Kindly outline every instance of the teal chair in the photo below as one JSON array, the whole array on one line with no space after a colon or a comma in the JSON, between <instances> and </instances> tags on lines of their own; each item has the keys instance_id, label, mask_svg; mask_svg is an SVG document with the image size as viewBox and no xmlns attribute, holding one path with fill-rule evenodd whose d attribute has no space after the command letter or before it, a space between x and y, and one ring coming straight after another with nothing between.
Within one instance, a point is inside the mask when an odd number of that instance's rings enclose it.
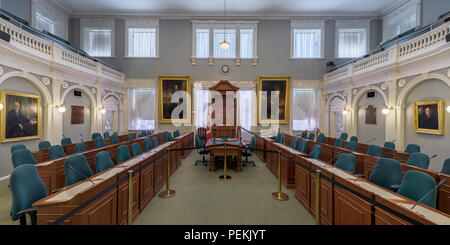
<instances>
[{"instance_id":1,"label":"teal chair","mask_svg":"<svg viewBox=\"0 0 450 245\"><path fill-rule=\"evenodd\" d=\"M36 216L37 212L37 208L32 206L32 204L46 197L47 191L44 183L40 177L35 166L31 164L26 164L19 166L13 170L10 176L10 188L12 196L12 202L10 216L13 221L20 219L20 225L27 225L26 213L30 216L30 224L35 225L37 224L37 220Z\"/></svg>"},{"instance_id":2,"label":"teal chair","mask_svg":"<svg viewBox=\"0 0 450 245\"><path fill-rule=\"evenodd\" d=\"M272 135L271 139L276 140L277 136L277 132L275 131L273 131L273 135Z\"/></svg>"},{"instance_id":3,"label":"teal chair","mask_svg":"<svg viewBox=\"0 0 450 245\"><path fill-rule=\"evenodd\" d=\"M37 163L37 161L31 152L31 151L25 148L21 149L19 149L13 152L11 158L14 168L24 164L33 164L33 165Z\"/></svg>"},{"instance_id":4,"label":"teal chair","mask_svg":"<svg viewBox=\"0 0 450 245\"><path fill-rule=\"evenodd\" d=\"M321 156L322 147L318 144L315 144L311 152L308 157L308 158L319 159Z\"/></svg>"},{"instance_id":5,"label":"teal chair","mask_svg":"<svg viewBox=\"0 0 450 245\"><path fill-rule=\"evenodd\" d=\"M279 143L282 136L282 134L278 133L276 137L276 143Z\"/></svg>"},{"instance_id":6,"label":"teal chair","mask_svg":"<svg viewBox=\"0 0 450 245\"><path fill-rule=\"evenodd\" d=\"M429 169L428 168L430 161L430 159L428 155L424 153L416 152L412 152L414 153L411 153L407 161L406 162L407 165L410 165L425 169Z\"/></svg>"},{"instance_id":7,"label":"teal chair","mask_svg":"<svg viewBox=\"0 0 450 245\"><path fill-rule=\"evenodd\" d=\"M256 139L255 136L252 136L249 147L249 149L245 149L241 151L243 157L244 156L245 156L245 160L243 164L243 166L246 166L248 164L253 164L251 165L256 166L254 162L255 161L248 161L248 157L252 155L252 152L255 147L256 143ZM294 138L294 142L295 140L299 141L298 140L297 138ZM292 148L292 145L291 146Z\"/></svg>"},{"instance_id":8,"label":"teal chair","mask_svg":"<svg viewBox=\"0 0 450 245\"><path fill-rule=\"evenodd\" d=\"M117 152L117 162L120 163L121 163L130 159L131 158L130 153L127 145L122 145L118 147Z\"/></svg>"},{"instance_id":9,"label":"teal chair","mask_svg":"<svg viewBox=\"0 0 450 245\"><path fill-rule=\"evenodd\" d=\"M283 144L284 142L285 136L282 134L281 133L279 140L279 142L277 142Z\"/></svg>"},{"instance_id":10,"label":"teal chair","mask_svg":"<svg viewBox=\"0 0 450 245\"><path fill-rule=\"evenodd\" d=\"M130 141L134 140L134 135L131 134L127 136L127 140Z\"/></svg>"},{"instance_id":11,"label":"teal chair","mask_svg":"<svg viewBox=\"0 0 450 245\"><path fill-rule=\"evenodd\" d=\"M81 142L79 144L78 142L75 146L75 153L79 153L87 151L87 147L85 143Z\"/></svg>"},{"instance_id":12,"label":"teal chair","mask_svg":"<svg viewBox=\"0 0 450 245\"><path fill-rule=\"evenodd\" d=\"M101 134L99 133L93 133L92 136L92 140L96 140L97 137L101 137Z\"/></svg>"},{"instance_id":13,"label":"teal chair","mask_svg":"<svg viewBox=\"0 0 450 245\"><path fill-rule=\"evenodd\" d=\"M62 138L61 141L61 145L63 146L72 144L72 142L70 138L66 137L64 138Z\"/></svg>"},{"instance_id":14,"label":"teal chair","mask_svg":"<svg viewBox=\"0 0 450 245\"><path fill-rule=\"evenodd\" d=\"M131 144L131 156L134 157L135 157L143 153L143 152L139 143L135 142Z\"/></svg>"},{"instance_id":15,"label":"teal chair","mask_svg":"<svg viewBox=\"0 0 450 245\"><path fill-rule=\"evenodd\" d=\"M353 141L349 141L347 144L346 149L353 151L356 151L357 149L357 142Z\"/></svg>"},{"instance_id":16,"label":"teal chair","mask_svg":"<svg viewBox=\"0 0 450 245\"><path fill-rule=\"evenodd\" d=\"M114 164L112 160L111 159L109 152L105 151L99 151L101 152L97 153L95 159L96 173L99 173L111 168L114 167Z\"/></svg>"},{"instance_id":17,"label":"teal chair","mask_svg":"<svg viewBox=\"0 0 450 245\"><path fill-rule=\"evenodd\" d=\"M378 157L382 157L382 148L380 146L376 145L369 145L368 150L366 154L371 156Z\"/></svg>"},{"instance_id":18,"label":"teal chair","mask_svg":"<svg viewBox=\"0 0 450 245\"><path fill-rule=\"evenodd\" d=\"M66 186L69 186L84 180L88 177L92 176L94 174L93 173L89 165L85 156L81 154L77 155L75 155L71 156L65 160L64 165L64 170L66 182Z\"/></svg>"},{"instance_id":19,"label":"teal chair","mask_svg":"<svg viewBox=\"0 0 450 245\"><path fill-rule=\"evenodd\" d=\"M428 196L421 201L421 203L426 205L436 210L437 190L433 188L436 188L436 184L435 180L428 174L421 171L414 170L410 170L406 172L402 182L401 183L397 193L401 195L411 199L417 202L418 201L431 191L433 191Z\"/></svg>"},{"instance_id":20,"label":"teal chair","mask_svg":"<svg viewBox=\"0 0 450 245\"><path fill-rule=\"evenodd\" d=\"M356 161L355 157L353 154L345 153L341 153L338 158L335 164L334 165L335 167L343 170L353 174L354 172L355 174Z\"/></svg>"},{"instance_id":21,"label":"teal chair","mask_svg":"<svg viewBox=\"0 0 450 245\"><path fill-rule=\"evenodd\" d=\"M294 138L290 146L290 147L294 149L297 148L298 140L298 138ZM253 137L252 138L253 140Z\"/></svg>"},{"instance_id":22,"label":"teal chair","mask_svg":"<svg viewBox=\"0 0 450 245\"><path fill-rule=\"evenodd\" d=\"M339 138L337 138L335 142L334 146L337 147L343 148L344 147L344 143L345 141L343 139Z\"/></svg>"},{"instance_id":23,"label":"teal chair","mask_svg":"<svg viewBox=\"0 0 450 245\"><path fill-rule=\"evenodd\" d=\"M119 143L118 136L117 134L113 134L110 139L110 144L118 144Z\"/></svg>"},{"instance_id":24,"label":"teal chair","mask_svg":"<svg viewBox=\"0 0 450 245\"><path fill-rule=\"evenodd\" d=\"M177 138L176 137L180 136L179 130L175 130L173 133L173 138Z\"/></svg>"},{"instance_id":25,"label":"teal chair","mask_svg":"<svg viewBox=\"0 0 450 245\"><path fill-rule=\"evenodd\" d=\"M103 138L101 137L97 137L95 140L95 147L98 148L105 147L106 145Z\"/></svg>"},{"instance_id":26,"label":"teal chair","mask_svg":"<svg viewBox=\"0 0 450 245\"><path fill-rule=\"evenodd\" d=\"M66 156L66 154L63 149L61 145L53 145L55 146L51 146L49 150L49 159L52 160L59 158L61 158Z\"/></svg>"},{"instance_id":27,"label":"teal chair","mask_svg":"<svg viewBox=\"0 0 450 245\"><path fill-rule=\"evenodd\" d=\"M324 136L325 138L324 133L320 133L317 139L318 144L319 143L323 143L324 141Z\"/></svg>"},{"instance_id":28,"label":"teal chair","mask_svg":"<svg viewBox=\"0 0 450 245\"><path fill-rule=\"evenodd\" d=\"M104 139L106 139L110 138L110 135L108 131L104 132L103 135Z\"/></svg>"},{"instance_id":29,"label":"teal chair","mask_svg":"<svg viewBox=\"0 0 450 245\"><path fill-rule=\"evenodd\" d=\"M444 162L442 167L441 172L442 173L449 175L450 175L450 158L447 158Z\"/></svg>"},{"instance_id":30,"label":"teal chair","mask_svg":"<svg viewBox=\"0 0 450 245\"><path fill-rule=\"evenodd\" d=\"M153 137L152 141L153 145L153 147L157 147L159 145L158 141L156 137Z\"/></svg>"},{"instance_id":31,"label":"teal chair","mask_svg":"<svg viewBox=\"0 0 450 245\"><path fill-rule=\"evenodd\" d=\"M118 132L115 132L111 135L114 136L118 136Z\"/></svg>"},{"instance_id":32,"label":"teal chair","mask_svg":"<svg viewBox=\"0 0 450 245\"><path fill-rule=\"evenodd\" d=\"M392 142L385 142L384 144L384 148L391 149L391 150L395 150L395 144Z\"/></svg>"},{"instance_id":33,"label":"teal chair","mask_svg":"<svg viewBox=\"0 0 450 245\"><path fill-rule=\"evenodd\" d=\"M315 133L310 133L308 137L308 140L314 141L315 137Z\"/></svg>"},{"instance_id":34,"label":"teal chair","mask_svg":"<svg viewBox=\"0 0 450 245\"><path fill-rule=\"evenodd\" d=\"M201 163L206 167L209 161L205 158L205 155L209 154L211 150L204 148L204 143L202 143L202 142L199 135L197 134L196 133L195 140L195 147L198 148L197 150L200 155L202 155L202 160L196 160L195 165L196 166Z\"/></svg>"},{"instance_id":35,"label":"teal chair","mask_svg":"<svg viewBox=\"0 0 450 245\"><path fill-rule=\"evenodd\" d=\"M51 145L49 141L41 141L38 146L39 150L46 149L50 149Z\"/></svg>"},{"instance_id":36,"label":"teal chair","mask_svg":"<svg viewBox=\"0 0 450 245\"><path fill-rule=\"evenodd\" d=\"M145 131L141 131L138 135L138 138L145 137L146 135Z\"/></svg>"},{"instance_id":37,"label":"teal chair","mask_svg":"<svg viewBox=\"0 0 450 245\"><path fill-rule=\"evenodd\" d=\"M14 151L21 149L26 149L26 146L22 144L18 144L11 146L10 151L11 151L11 155Z\"/></svg>"},{"instance_id":38,"label":"teal chair","mask_svg":"<svg viewBox=\"0 0 450 245\"><path fill-rule=\"evenodd\" d=\"M402 180L402 171L400 163L396 160L387 158L379 158L376 162L371 174L369 178L369 181L380 186L395 192L396 190L395 186L400 184Z\"/></svg>"},{"instance_id":39,"label":"teal chair","mask_svg":"<svg viewBox=\"0 0 450 245\"><path fill-rule=\"evenodd\" d=\"M416 152L420 152L420 146L416 144L408 144L404 152L411 153Z\"/></svg>"},{"instance_id":40,"label":"teal chair","mask_svg":"<svg viewBox=\"0 0 450 245\"><path fill-rule=\"evenodd\" d=\"M303 131L301 135L301 138L307 139L307 131Z\"/></svg>"},{"instance_id":41,"label":"teal chair","mask_svg":"<svg viewBox=\"0 0 450 245\"><path fill-rule=\"evenodd\" d=\"M350 141L350 142L354 142L357 143L358 141L358 137L356 136L351 136Z\"/></svg>"},{"instance_id":42,"label":"teal chair","mask_svg":"<svg viewBox=\"0 0 450 245\"><path fill-rule=\"evenodd\" d=\"M344 139L342 140L346 141L348 137L348 134L346 133L341 133L340 139Z\"/></svg>"},{"instance_id":43,"label":"teal chair","mask_svg":"<svg viewBox=\"0 0 450 245\"><path fill-rule=\"evenodd\" d=\"M145 139L144 137L144 151L146 152L153 148L152 143L151 145L150 137L146 137Z\"/></svg>"},{"instance_id":44,"label":"teal chair","mask_svg":"<svg viewBox=\"0 0 450 245\"><path fill-rule=\"evenodd\" d=\"M297 150L304 153L307 153L307 144L308 140L304 139L303 138L298 146Z\"/></svg>"}]
</instances>

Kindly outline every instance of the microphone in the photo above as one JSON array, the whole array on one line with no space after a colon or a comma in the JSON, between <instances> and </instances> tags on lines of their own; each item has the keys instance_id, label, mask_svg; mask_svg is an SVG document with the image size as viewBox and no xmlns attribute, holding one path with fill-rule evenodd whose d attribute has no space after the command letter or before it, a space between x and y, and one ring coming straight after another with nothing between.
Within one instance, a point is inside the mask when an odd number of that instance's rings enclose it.
<instances>
[{"instance_id":1,"label":"microphone","mask_svg":"<svg viewBox=\"0 0 450 245\"><path fill-rule=\"evenodd\" d=\"M436 155L438 154L434 154L431 158L430 156L430 160L438 156Z\"/></svg>"},{"instance_id":2,"label":"microphone","mask_svg":"<svg viewBox=\"0 0 450 245\"><path fill-rule=\"evenodd\" d=\"M68 168L72 170L81 176L88 180L93 184L95 185L95 182L94 182L88 177L79 171L74 168L70 165L68 163L67 168Z\"/></svg>"},{"instance_id":3,"label":"microphone","mask_svg":"<svg viewBox=\"0 0 450 245\"><path fill-rule=\"evenodd\" d=\"M394 144L396 140L395 139L391 141L393 142Z\"/></svg>"},{"instance_id":4,"label":"microphone","mask_svg":"<svg viewBox=\"0 0 450 245\"><path fill-rule=\"evenodd\" d=\"M337 159L342 152L340 152L336 155L334 156L336 157L332 158L328 163L327 161L327 164L331 164L333 161Z\"/></svg>"},{"instance_id":5,"label":"microphone","mask_svg":"<svg viewBox=\"0 0 450 245\"><path fill-rule=\"evenodd\" d=\"M84 138L82 134L80 132L81 141L84 142Z\"/></svg>"},{"instance_id":6,"label":"microphone","mask_svg":"<svg viewBox=\"0 0 450 245\"><path fill-rule=\"evenodd\" d=\"M65 138L67 137L63 134L62 133L63 138Z\"/></svg>"},{"instance_id":7,"label":"microphone","mask_svg":"<svg viewBox=\"0 0 450 245\"><path fill-rule=\"evenodd\" d=\"M357 177L353 182L359 181L357 180L362 179L360 178L365 176L364 175L358 174L356 174ZM380 164L376 165L375 165L373 169L372 167L372 171L380 166Z\"/></svg>"},{"instance_id":8,"label":"microphone","mask_svg":"<svg viewBox=\"0 0 450 245\"><path fill-rule=\"evenodd\" d=\"M424 200L427 196L431 194L431 193L442 185L446 183L447 181L447 179L445 179L441 181L437 186L433 188L426 194L414 204L411 208L412 209L418 204Z\"/></svg>"},{"instance_id":9,"label":"microphone","mask_svg":"<svg viewBox=\"0 0 450 245\"><path fill-rule=\"evenodd\" d=\"M374 139L369 140L366 144L370 143L376 140L376 138L372 138Z\"/></svg>"}]
</instances>

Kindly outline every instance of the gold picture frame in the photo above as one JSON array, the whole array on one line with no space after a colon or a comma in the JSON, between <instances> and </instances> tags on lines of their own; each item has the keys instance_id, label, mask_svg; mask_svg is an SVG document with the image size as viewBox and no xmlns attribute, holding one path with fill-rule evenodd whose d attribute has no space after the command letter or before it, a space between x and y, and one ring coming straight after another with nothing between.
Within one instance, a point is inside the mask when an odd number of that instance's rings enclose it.
<instances>
[{"instance_id":1,"label":"gold picture frame","mask_svg":"<svg viewBox=\"0 0 450 245\"><path fill-rule=\"evenodd\" d=\"M432 100L426 101L414 102L413 107L414 131L418 133L422 133L440 135L444 135L444 120L443 99L439 100Z\"/></svg>"},{"instance_id":2,"label":"gold picture frame","mask_svg":"<svg viewBox=\"0 0 450 245\"><path fill-rule=\"evenodd\" d=\"M6 142L20 141L40 138L41 118L41 107L40 96L28 94L6 91L0 91L0 102L4 105L4 109L1 112L1 133L0 142ZM14 113L17 101L19 104L19 112ZM27 120L26 124L20 120Z\"/></svg>"},{"instance_id":3,"label":"gold picture frame","mask_svg":"<svg viewBox=\"0 0 450 245\"><path fill-rule=\"evenodd\" d=\"M258 124L267 123L289 124L289 116L290 110L289 112L290 86L290 76L258 76L257 95L258 102L257 105L257 116ZM284 86L282 85L280 92L281 93L280 98L280 108L282 112L280 116L279 120L262 119L261 116L261 110L262 106L261 101L262 97L261 95L262 91L270 91L263 87L266 87L265 83L272 83L267 85L269 87L273 86L278 83L284 83ZM270 118L269 114L267 117Z\"/></svg>"},{"instance_id":4,"label":"gold picture frame","mask_svg":"<svg viewBox=\"0 0 450 245\"><path fill-rule=\"evenodd\" d=\"M184 75L173 75L165 76L158 76L159 84L159 123L191 123L191 81L190 76ZM187 95L186 107L186 118L183 114L183 119L173 119L168 115L171 115L175 103L170 103L171 97L174 92L173 90L177 90L178 85L182 88L178 90L186 91L188 96Z\"/></svg>"}]
</instances>

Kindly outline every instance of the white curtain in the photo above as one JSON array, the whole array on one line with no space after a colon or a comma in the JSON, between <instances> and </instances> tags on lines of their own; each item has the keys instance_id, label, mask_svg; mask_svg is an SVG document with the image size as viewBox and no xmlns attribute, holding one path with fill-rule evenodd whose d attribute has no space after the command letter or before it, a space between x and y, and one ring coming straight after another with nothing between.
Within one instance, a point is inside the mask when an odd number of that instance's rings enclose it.
<instances>
[{"instance_id":1,"label":"white curtain","mask_svg":"<svg viewBox=\"0 0 450 245\"><path fill-rule=\"evenodd\" d=\"M40 30L41 31L45 30L53 34L54 34L54 22L38 13L36 13L36 29Z\"/></svg>"},{"instance_id":2,"label":"white curtain","mask_svg":"<svg viewBox=\"0 0 450 245\"><path fill-rule=\"evenodd\" d=\"M236 30L232 29L225 30L221 29L214 29L214 58L235 58L236 56ZM225 39L231 45L225 50L221 49L220 44L220 43L224 41Z\"/></svg>"},{"instance_id":3,"label":"white curtain","mask_svg":"<svg viewBox=\"0 0 450 245\"><path fill-rule=\"evenodd\" d=\"M195 96L195 127L197 128L202 127L207 127L208 113L209 90L200 88L201 89L196 89Z\"/></svg>"},{"instance_id":4,"label":"white curtain","mask_svg":"<svg viewBox=\"0 0 450 245\"><path fill-rule=\"evenodd\" d=\"M111 56L111 52L112 38L111 40L112 34L112 30L99 30L87 29L87 40L86 51L90 56L99 57L107 57Z\"/></svg>"},{"instance_id":5,"label":"white curtain","mask_svg":"<svg viewBox=\"0 0 450 245\"><path fill-rule=\"evenodd\" d=\"M359 57L365 54L366 50L366 29L339 29L338 34L338 58L352 58Z\"/></svg>"},{"instance_id":6,"label":"white curtain","mask_svg":"<svg viewBox=\"0 0 450 245\"><path fill-rule=\"evenodd\" d=\"M250 89L243 89L245 88L238 90L239 110L239 125L244 128L251 131L251 127L256 125L256 94L254 90L249 88Z\"/></svg>"},{"instance_id":7,"label":"white curtain","mask_svg":"<svg viewBox=\"0 0 450 245\"><path fill-rule=\"evenodd\" d=\"M321 58L321 29L306 29L302 30L296 29L294 32L293 54L293 58Z\"/></svg>"},{"instance_id":8,"label":"white curtain","mask_svg":"<svg viewBox=\"0 0 450 245\"><path fill-rule=\"evenodd\" d=\"M151 89L130 89L129 99L128 122L128 129L133 130L154 130L155 124L156 112L155 107L155 89L151 88Z\"/></svg>"},{"instance_id":9,"label":"white curtain","mask_svg":"<svg viewBox=\"0 0 450 245\"><path fill-rule=\"evenodd\" d=\"M318 96L318 91L315 89L293 89L293 125L293 130L312 130L319 127L320 117L320 112Z\"/></svg>"},{"instance_id":10,"label":"white curtain","mask_svg":"<svg viewBox=\"0 0 450 245\"><path fill-rule=\"evenodd\" d=\"M208 58L209 56L209 29L196 29L196 57L199 58Z\"/></svg>"},{"instance_id":11,"label":"white curtain","mask_svg":"<svg viewBox=\"0 0 450 245\"><path fill-rule=\"evenodd\" d=\"M253 48L254 50L253 41L253 30L251 29L241 29L240 32L240 58L253 58Z\"/></svg>"},{"instance_id":12,"label":"white curtain","mask_svg":"<svg viewBox=\"0 0 450 245\"><path fill-rule=\"evenodd\" d=\"M404 32L416 27L416 15L411 15L413 16L410 16L401 21L397 26L397 35L398 35Z\"/></svg>"},{"instance_id":13,"label":"white curtain","mask_svg":"<svg viewBox=\"0 0 450 245\"><path fill-rule=\"evenodd\" d=\"M129 32L128 47L129 48L128 52L128 56L133 57L156 57L156 29L154 28L149 29L139 28L135 28L133 29L131 28L127 31Z\"/></svg>"}]
</instances>

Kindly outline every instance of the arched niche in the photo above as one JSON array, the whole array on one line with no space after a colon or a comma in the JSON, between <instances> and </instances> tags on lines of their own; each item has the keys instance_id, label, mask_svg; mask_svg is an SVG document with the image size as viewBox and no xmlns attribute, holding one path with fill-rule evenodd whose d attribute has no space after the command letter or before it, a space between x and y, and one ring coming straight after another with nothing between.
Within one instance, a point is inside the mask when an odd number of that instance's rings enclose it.
<instances>
[{"instance_id":1,"label":"arched niche","mask_svg":"<svg viewBox=\"0 0 450 245\"><path fill-rule=\"evenodd\" d=\"M355 116L353 126L358 137L360 142L364 143L371 141L370 144L374 144L382 146L384 144L386 136L386 115L382 114L382 110L386 105L386 98L383 93L378 90L370 89L366 89L362 95L356 100L354 102L355 107L353 108ZM374 92L375 97L368 97L366 93ZM376 139L372 141L373 137Z\"/></svg>"},{"instance_id":2,"label":"arched niche","mask_svg":"<svg viewBox=\"0 0 450 245\"><path fill-rule=\"evenodd\" d=\"M328 131L327 134L328 135L332 137L340 136L340 133L342 133L345 127L344 123L345 121L342 113L346 106L346 102L345 98L341 95L335 95L329 99L326 105L326 112L327 118L326 123Z\"/></svg>"},{"instance_id":3,"label":"arched niche","mask_svg":"<svg viewBox=\"0 0 450 245\"><path fill-rule=\"evenodd\" d=\"M105 108L106 112L103 116L102 120L103 130L107 130L105 126L108 124L110 125L110 132L118 132L119 130L119 113L120 101L114 96L107 96L103 101L103 107Z\"/></svg>"}]
</instances>

